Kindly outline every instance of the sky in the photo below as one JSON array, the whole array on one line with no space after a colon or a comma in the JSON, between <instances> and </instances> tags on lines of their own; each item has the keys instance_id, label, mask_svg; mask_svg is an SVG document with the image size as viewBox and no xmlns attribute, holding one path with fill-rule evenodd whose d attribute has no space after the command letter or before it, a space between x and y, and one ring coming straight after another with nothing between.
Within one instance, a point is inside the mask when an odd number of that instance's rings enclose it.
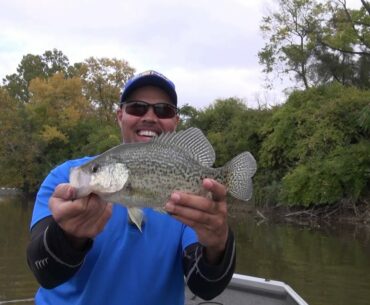
<instances>
[{"instance_id":1,"label":"sky","mask_svg":"<svg viewBox=\"0 0 370 305\"><path fill-rule=\"evenodd\" d=\"M263 67L258 63L258 53L265 44L259 29L262 18L268 11L268 0L187 0L65 0L61 1L51 0L0 0L0 80L9 74L16 73L16 68L25 54L41 55L47 50L58 49L69 58L70 64L83 61L89 57L105 57L125 60L138 72L153 69L164 74L175 83L179 99L179 107L187 103L195 108L203 108L210 105L217 99L236 97L243 99L249 107L256 107L260 104L271 106L281 103L284 99L283 89L287 86L277 80L273 90L266 90L264 84L265 75L261 72ZM351 0L357 2L361 0Z\"/></svg>"}]
</instances>

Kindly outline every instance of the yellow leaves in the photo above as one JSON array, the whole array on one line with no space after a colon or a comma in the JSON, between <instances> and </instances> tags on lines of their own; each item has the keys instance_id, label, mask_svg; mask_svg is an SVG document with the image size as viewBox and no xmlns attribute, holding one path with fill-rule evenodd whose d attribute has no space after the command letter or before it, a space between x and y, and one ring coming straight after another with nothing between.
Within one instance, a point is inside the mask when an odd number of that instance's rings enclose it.
<instances>
[{"instance_id":1,"label":"yellow leaves","mask_svg":"<svg viewBox=\"0 0 370 305\"><path fill-rule=\"evenodd\" d=\"M58 140L63 142L66 143L68 142L66 135L65 135L59 130L54 126L44 125L41 134L41 138L47 143Z\"/></svg>"},{"instance_id":2,"label":"yellow leaves","mask_svg":"<svg viewBox=\"0 0 370 305\"><path fill-rule=\"evenodd\" d=\"M0 130L0 134L1 138L5 138L5 134L9 133L14 126L14 121L16 121L17 115L16 102L12 100L7 91L2 88L0 88L0 126L1 126Z\"/></svg>"},{"instance_id":3,"label":"yellow leaves","mask_svg":"<svg viewBox=\"0 0 370 305\"><path fill-rule=\"evenodd\" d=\"M78 108L77 109L76 105L70 105L63 109L64 110L62 114L60 115L64 117L62 119L67 122L68 122L68 125L73 126L77 125L77 124L80 119L82 115Z\"/></svg>"},{"instance_id":4,"label":"yellow leaves","mask_svg":"<svg viewBox=\"0 0 370 305\"><path fill-rule=\"evenodd\" d=\"M32 80L29 89L31 96L29 104L27 106L35 122L40 126L44 125L45 123L51 126L55 126L61 130L72 128L77 125L80 119L87 116L90 112L89 104L85 97L82 94L82 86L80 78L71 78L65 79L63 74L58 73L46 80L38 78Z\"/></svg>"}]
</instances>

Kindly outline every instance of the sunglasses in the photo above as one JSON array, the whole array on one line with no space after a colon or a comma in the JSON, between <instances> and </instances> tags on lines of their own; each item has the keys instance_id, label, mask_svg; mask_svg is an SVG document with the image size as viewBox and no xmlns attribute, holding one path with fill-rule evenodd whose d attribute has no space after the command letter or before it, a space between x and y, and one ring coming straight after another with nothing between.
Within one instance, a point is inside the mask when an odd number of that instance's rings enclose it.
<instances>
[{"instance_id":1,"label":"sunglasses","mask_svg":"<svg viewBox=\"0 0 370 305\"><path fill-rule=\"evenodd\" d=\"M162 103L150 104L146 102L142 101L128 101L124 103L123 102L124 109L126 113L135 116L140 117L145 115L149 109L151 107L152 107L155 114L158 118L163 119L167 119L172 118L178 113L178 109L173 105L166 103Z\"/></svg>"}]
</instances>

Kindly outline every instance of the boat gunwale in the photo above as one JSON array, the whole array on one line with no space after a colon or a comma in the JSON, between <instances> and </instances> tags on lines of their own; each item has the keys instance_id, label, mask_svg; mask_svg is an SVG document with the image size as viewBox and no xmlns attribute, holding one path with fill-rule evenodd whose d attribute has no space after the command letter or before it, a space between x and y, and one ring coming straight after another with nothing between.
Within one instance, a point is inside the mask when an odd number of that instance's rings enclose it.
<instances>
[{"instance_id":1,"label":"boat gunwale","mask_svg":"<svg viewBox=\"0 0 370 305\"><path fill-rule=\"evenodd\" d=\"M268 294L276 296L282 298L289 296L299 305L308 305L308 303L304 301L300 295L293 290L290 286L283 282L269 279L256 277L240 274L235 273L232 278L228 286L229 289L242 290L250 290L264 295Z\"/></svg>"}]
</instances>

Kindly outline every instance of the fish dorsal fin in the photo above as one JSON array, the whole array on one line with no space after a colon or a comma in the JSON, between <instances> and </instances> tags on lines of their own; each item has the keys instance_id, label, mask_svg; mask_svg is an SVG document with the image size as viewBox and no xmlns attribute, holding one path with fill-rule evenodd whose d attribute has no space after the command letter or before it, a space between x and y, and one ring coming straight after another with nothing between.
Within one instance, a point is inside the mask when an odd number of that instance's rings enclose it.
<instances>
[{"instance_id":1,"label":"fish dorsal fin","mask_svg":"<svg viewBox=\"0 0 370 305\"><path fill-rule=\"evenodd\" d=\"M190 128L179 132L164 133L157 137L153 139L153 142L170 144L178 147L190 154L192 158L196 160L201 164L209 167L213 165L215 161L215 153L213 147L205 136L200 129L196 128Z\"/></svg>"}]
</instances>

